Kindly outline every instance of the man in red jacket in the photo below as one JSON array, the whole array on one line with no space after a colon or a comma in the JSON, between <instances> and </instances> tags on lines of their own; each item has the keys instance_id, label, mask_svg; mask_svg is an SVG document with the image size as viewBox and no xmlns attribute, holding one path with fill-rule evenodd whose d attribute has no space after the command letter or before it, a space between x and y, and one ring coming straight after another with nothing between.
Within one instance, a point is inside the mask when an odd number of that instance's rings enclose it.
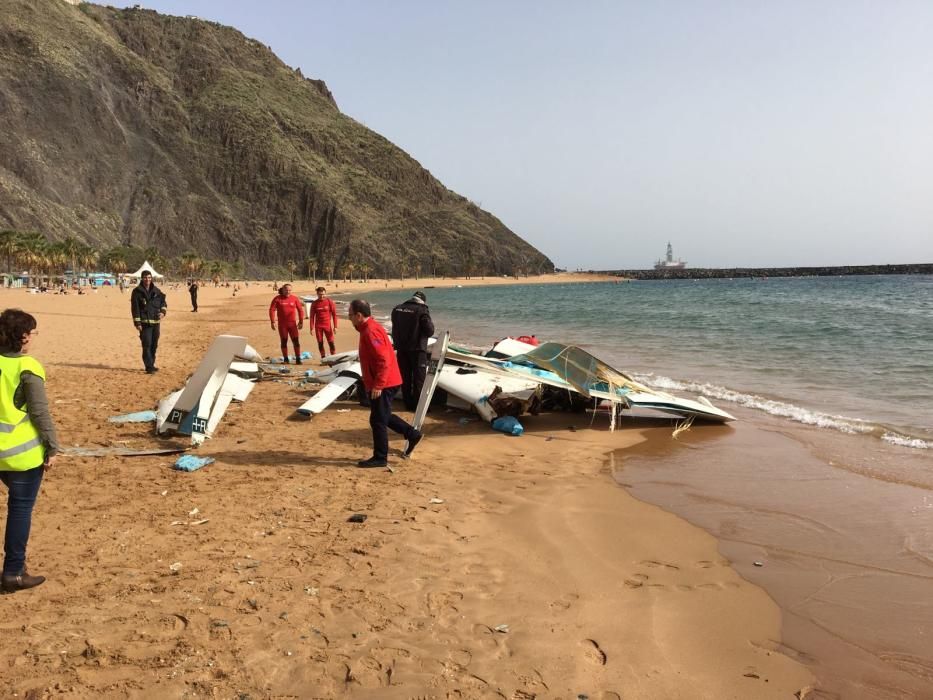
<instances>
[{"instance_id":1,"label":"man in red jacket","mask_svg":"<svg viewBox=\"0 0 933 700\"><path fill-rule=\"evenodd\" d=\"M287 283L279 288L277 296L273 298L269 308L269 316L272 330L276 330L277 321L283 358L285 363L289 363L288 348L288 340L290 336L294 348L296 364L302 365L299 332L303 328L304 312L303 302L296 296L291 294L291 285Z\"/></svg>"},{"instance_id":2,"label":"man in red jacket","mask_svg":"<svg viewBox=\"0 0 933 700\"><path fill-rule=\"evenodd\" d=\"M371 401L370 423L373 436L373 457L358 462L358 466L366 468L387 466L388 453L388 428L406 437L409 444L403 456L409 457L422 438L422 433L392 413L392 402L402 382L401 375L392 345L383 326L371 318L371 309L368 302L358 299L350 301L348 318L359 334L359 361L361 365L363 383Z\"/></svg>"},{"instance_id":3,"label":"man in red jacket","mask_svg":"<svg viewBox=\"0 0 933 700\"><path fill-rule=\"evenodd\" d=\"M337 318L336 307L333 301L326 296L326 290L322 285L316 288L317 298L312 302L309 314L309 320L311 324L311 331L316 337L321 359L325 357L324 338L326 337L331 355L335 354L334 336L337 331Z\"/></svg>"}]
</instances>

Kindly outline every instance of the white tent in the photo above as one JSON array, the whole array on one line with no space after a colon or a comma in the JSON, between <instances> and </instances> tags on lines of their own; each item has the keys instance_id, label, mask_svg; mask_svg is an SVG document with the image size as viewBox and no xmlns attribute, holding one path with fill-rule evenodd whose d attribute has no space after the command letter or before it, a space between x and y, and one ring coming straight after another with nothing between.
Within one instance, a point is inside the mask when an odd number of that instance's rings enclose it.
<instances>
[{"instance_id":1,"label":"white tent","mask_svg":"<svg viewBox=\"0 0 933 700\"><path fill-rule=\"evenodd\" d=\"M134 272L127 275L128 277L133 278L140 278L142 273L146 271L150 272L154 278L160 279L164 277L163 275L158 273L154 269L147 260L142 264L138 270Z\"/></svg>"}]
</instances>

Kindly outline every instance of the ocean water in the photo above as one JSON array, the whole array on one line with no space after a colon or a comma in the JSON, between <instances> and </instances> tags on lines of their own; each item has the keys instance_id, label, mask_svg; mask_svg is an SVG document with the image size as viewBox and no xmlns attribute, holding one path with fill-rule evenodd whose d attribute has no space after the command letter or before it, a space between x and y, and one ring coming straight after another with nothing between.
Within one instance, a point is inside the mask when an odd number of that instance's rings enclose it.
<instances>
[{"instance_id":1,"label":"ocean water","mask_svg":"<svg viewBox=\"0 0 933 700\"><path fill-rule=\"evenodd\" d=\"M648 385L674 393L704 395L727 411L737 405L788 421L848 434L869 436L893 445L920 450L933 450L933 276L856 276L835 277L607 282L557 285L515 285L430 289L430 280L422 280L437 328L450 328L454 342L484 349L502 337L534 334L541 339L577 345ZM376 316L384 320L405 294L384 292L369 295Z\"/></svg>"},{"instance_id":2,"label":"ocean water","mask_svg":"<svg viewBox=\"0 0 933 700\"><path fill-rule=\"evenodd\" d=\"M809 664L818 680L814 698L886 700L933 697L933 648L928 640L933 626L933 349L933 276L869 276L861 277L636 282L425 289L437 327L450 329L454 342L485 350L503 336L527 335L577 345L647 384L682 395L702 395L740 419L727 425L702 425L674 437L669 424L640 423L647 440L610 456L609 468L617 482L637 497L666 508L716 536L722 552L742 576L764 588L782 609L782 650ZM370 294L376 316L384 321L405 293Z\"/></svg>"}]
</instances>

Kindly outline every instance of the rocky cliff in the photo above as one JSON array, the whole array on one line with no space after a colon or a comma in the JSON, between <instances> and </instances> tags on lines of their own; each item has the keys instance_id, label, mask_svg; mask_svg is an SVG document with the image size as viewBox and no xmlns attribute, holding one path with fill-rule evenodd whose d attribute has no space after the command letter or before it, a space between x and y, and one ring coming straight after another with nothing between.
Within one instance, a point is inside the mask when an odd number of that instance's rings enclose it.
<instances>
[{"instance_id":1,"label":"rocky cliff","mask_svg":"<svg viewBox=\"0 0 933 700\"><path fill-rule=\"evenodd\" d=\"M157 246L169 257L191 249L206 257L243 261L252 270L316 260L318 275L349 264L370 266L377 274L437 270L448 274L552 271L552 262L487 212L448 189L402 150L341 112L324 82L306 78L280 61L269 48L231 28L198 19L166 16L144 9L120 9L84 4L76 7L57 0L0 0L0 228L40 231L53 241L70 235L102 248L114 245Z\"/></svg>"}]
</instances>

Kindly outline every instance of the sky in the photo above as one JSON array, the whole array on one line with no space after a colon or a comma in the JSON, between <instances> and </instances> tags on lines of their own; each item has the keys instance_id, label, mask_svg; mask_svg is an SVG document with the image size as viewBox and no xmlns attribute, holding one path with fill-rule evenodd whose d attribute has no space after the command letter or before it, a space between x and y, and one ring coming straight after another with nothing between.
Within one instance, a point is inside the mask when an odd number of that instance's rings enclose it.
<instances>
[{"instance_id":1,"label":"sky","mask_svg":"<svg viewBox=\"0 0 933 700\"><path fill-rule=\"evenodd\" d=\"M675 256L693 267L755 267L933 263L933 3L926 0L715 1L387 0L262 0L144 0L143 7L174 15L193 15L230 25L268 45L285 63L327 83L342 111L403 148L451 189L475 201L565 269L636 269L650 267L672 243Z\"/></svg>"}]
</instances>

